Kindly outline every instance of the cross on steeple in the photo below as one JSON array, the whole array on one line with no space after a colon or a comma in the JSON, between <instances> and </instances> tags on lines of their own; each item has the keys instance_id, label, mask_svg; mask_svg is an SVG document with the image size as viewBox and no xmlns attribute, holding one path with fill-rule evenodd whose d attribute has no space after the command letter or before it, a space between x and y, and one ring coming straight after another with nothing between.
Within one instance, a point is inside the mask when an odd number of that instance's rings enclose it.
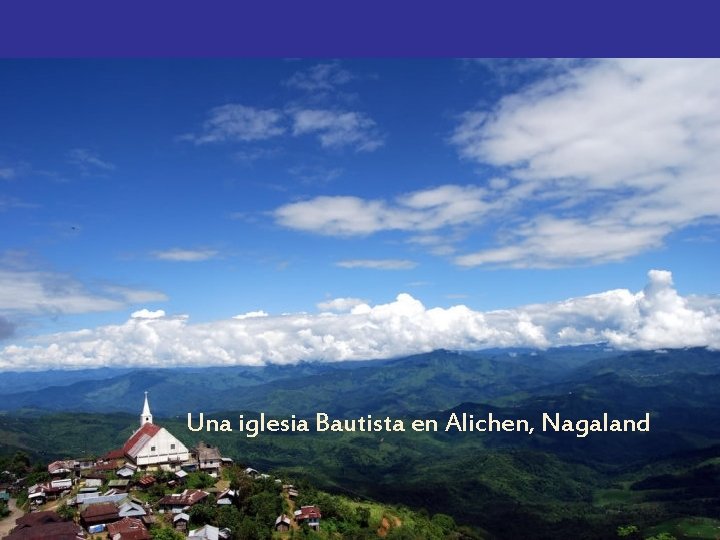
<instances>
[{"instance_id":1,"label":"cross on steeple","mask_svg":"<svg viewBox=\"0 0 720 540\"><path fill-rule=\"evenodd\" d=\"M140 427L148 423L152 423L152 419L153 420L148 401L148 391L144 391L145 395L144 404L142 412L140 416Z\"/></svg>"}]
</instances>

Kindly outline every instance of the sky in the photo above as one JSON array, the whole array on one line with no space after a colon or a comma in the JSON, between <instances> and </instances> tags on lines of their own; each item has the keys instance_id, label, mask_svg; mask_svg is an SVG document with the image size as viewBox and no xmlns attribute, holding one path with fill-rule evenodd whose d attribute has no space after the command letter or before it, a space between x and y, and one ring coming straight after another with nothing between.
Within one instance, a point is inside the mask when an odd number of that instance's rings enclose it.
<instances>
[{"instance_id":1,"label":"sky","mask_svg":"<svg viewBox=\"0 0 720 540\"><path fill-rule=\"evenodd\" d=\"M128 365L148 366L261 364L382 358L441 348L472 349L501 346L547 347L601 342L619 348L720 347L720 302L718 282L720 191L720 60L592 60L548 59L322 60L288 59L104 60L0 60L0 371Z\"/></svg>"}]
</instances>

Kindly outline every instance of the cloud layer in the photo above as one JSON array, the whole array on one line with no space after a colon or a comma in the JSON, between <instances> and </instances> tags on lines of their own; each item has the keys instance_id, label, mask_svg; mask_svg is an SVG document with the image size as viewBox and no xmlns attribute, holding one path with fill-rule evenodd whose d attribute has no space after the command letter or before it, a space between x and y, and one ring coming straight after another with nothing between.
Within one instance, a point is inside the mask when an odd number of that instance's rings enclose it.
<instances>
[{"instance_id":1,"label":"cloud layer","mask_svg":"<svg viewBox=\"0 0 720 540\"><path fill-rule=\"evenodd\" d=\"M618 260L661 245L667 234L705 218L717 218L720 214L720 159L716 150L720 141L720 61L713 59L604 60L575 66L501 100L494 109L466 111L451 137L461 156L480 164L500 167L510 179L501 199L511 207L524 209L520 225L501 245L458 257L458 264L469 266L491 263L512 266L546 266ZM541 205L520 204L524 201L541 201Z\"/></svg>"},{"instance_id":2,"label":"cloud layer","mask_svg":"<svg viewBox=\"0 0 720 540\"><path fill-rule=\"evenodd\" d=\"M476 185L445 184L387 198L363 198L351 196L322 196L279 206L273 213L276 223L289 228L325 235L344 236L370 235L384 231L399 231L409 242L426 245L431 254L454 255L453 262L459 266L550 267L595 264L621 260L662 246L670 234L706 220L720 218L720 139L720 59L672 60L651 59L553 63L551 68L539 62L545 76L490 105L461 113L449 139L462 159L479 166L480 175ZM321 138L344 140L339 119L324 119L320 111L306 111L315 130L293 128L297 132L318 132ZM355 117L347 117L348 126L363 122ZM427 241L444 235L443 242Z\"/></svg>"},{"instance_id":3,"label":"cloud layer","mask_svg":"<svg viewBox=\"0 0 720 540\"><path fill-rule=\"evenodd\" d=\"M38 337L26 346L9 345L0 351L0 369L15 370L94 367L112 365L139 366L292 364L301 361L340 361L356 359L384 358L442 348L461 349L519 346L538 347L603 342L623 349L645 349L705 346L720 348L720 301L713 297L681 297L674 288L670 272L652 269L646 289L636 293L619 289L549 304L530 305L510 310L479 312L462 305L445 308L428 308L408 294L401 294L391 303L372 306L352 300L322 307L350 308L350 312L272 316L259 312L209 323L192 324L186 316L168 316L162 311L139 310L123 324Z\"/></svg>"}]
</instances>

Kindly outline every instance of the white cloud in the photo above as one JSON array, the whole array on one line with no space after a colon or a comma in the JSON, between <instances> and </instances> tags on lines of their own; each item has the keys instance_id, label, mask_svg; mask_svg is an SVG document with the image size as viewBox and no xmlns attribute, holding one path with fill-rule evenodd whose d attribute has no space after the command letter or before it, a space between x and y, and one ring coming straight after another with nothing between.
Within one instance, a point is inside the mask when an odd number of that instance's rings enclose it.
<instances>
[{"instance_id":1,"label":"white cloud","mask_svg":"<svg viewBox=\"0 0 720 540\"><path fill-rule=\"evenodd\" d=\"M692 302L676 293L669 271L652 270L649 274L649 285L638 293L622 289L546 304L529 305L509 310L479 312L462 305L446 308L428 308L408 294L401 294L391 303L371 306L365 303L355 305L349 313L291 314L279 316L252 316L192 325L186 316L170 317L159 311L140 310L123 324L38 337L26 346L9 345L0 350L0 369L26 369L88 367L103 365L149 366L198 365L238 365L287 364L302 361L340 361L354 359L385 358L443 348L467 350L509 346L544 347L599 342L607 342L619 348L648 350L694 346L720 347L720 314L717 301Z\"/></svg>"},{"instance_id":2,"label":"white cloud","mask_svg":"<svg viewBox=\"0 0 720 540\"><path fill-rule=\"evenodd\" d=\"M317 303L317 308L323 311L342 312L348 312L357 306L365 303L363 299L348 297L340 297Z\"/></svg>"},{"instance_id":3,"label":"white cloud","mask_svg":"<svg viewBox=\"0 0 720 540\"><path fill-rule=\"evenodd\" d=\"M202 131L197 134L187 134L180 138L192 141L196 144L202 144L231 141L240 141L244 142L264 140L281 135L285 132L285 128L282 124L283 120L283 113L273 109L260 109L240 104L228 104L214 108L209 112L208 119L204 122Z\"/></svg>"},{"instance_id":4,"label":"white cloud","mask_svg":"<svg viewBox=\"0 0 720 540\"><path fill-rule=\"evenodd\" d=\"M334 90L338 86L346 84L353 80L353 75L348 71L342 68L338 62L329 62L315 65L307 69L296 72L286 82L287 85L308 92L326 92Z\"/></svg>"},{"instance_id":5,"label":"white cloud","mask_svg":"<svg viewBox=\"0 0 720 540\"><path fill-rule=\"evenodd\" d=\"M262 310L253 311L240 314L233 316L233 319L239 320L257 318L268 317L269 315L268 313Z\"/></svg>"},{"instance_id":6,"label":"white cloud","mask_svg":"<svg viewBox=\"0 0 720 540\"><path fill-rule=\"evenodd\" d=\"M76 148L68 151L68 161L73 164L79 167L83 173L87 174L105 171L111 171L115 169L115 165L114 164L100 158L96 152L83 148Z\"/></svg>"},{"instance_id":7,"label":"white cloud","mask_svg":"<svg viewBox=\"0 0 720 540\"><path fill-rule=\"evenodd\" d=\"M285 227L327 235L349 236L354 235L365 235L387 230L418 231L433 231L443 228L478 222L492 207L486 199L486 190L477 186L444 185L401 195L395 201L371 200L348 196L321 196L310 200L287 204L276 209L273 214L277 222Z\"/></svg>"},{"instance_id":8,"label":"white cloud","mask_svg":"<svg viewBox=\"0 0 720 540\"><path fill-rule=\"evenodd\" d=\"M71 314L122 310L132 303L167 300L166 296L160 292L110 286L102 287L97 291L90 291L81 283L69 276L51 272L12 270L0 270L0 312L17 312L31 314L54 313Z\"/></svg>"},{"instance_id":9,"label":"white cloud","mask_svg":"<svg viewBox=\"0 0 720 540\"><path fill-rule=\"evenodd\" d=\"M374 121L365 114L360 112L324 109L299 109L291 111L294 135L316 134L322 146L328 148L337 148L347 146L353 147L357 151L373 151L380 147L384 144L384 137L379 131Z\"/></svg>"},{"instance_id":10,"label":"white cloud","mask_svg":"<svg viewBox=\"0 0 720 540\"><path fill-rule=\"evenodd\" d=\"M174 248L166 250L153 252L154 258L165 261L186 262L193 262L209 260L217 256L218 251L210 249L188 249Z\"/></svg>"},{"instance_id":11,"label":"white cloud","mask_svg":"<svg viewBox=\"0 0 720 540\"><path fill-rule=\"evenodd\" d=\"M347 260L337 261L336 266L344 268L361 268L383 270L403 270L415 268L418 264L414 261L402 259L351 259Z\"/></svg>"},{"instance_id":12,"label":"white cloud","mask_svg":"<svg viewBox=\"0 0 720 540\"><path fill-rule=\"evenodd\" d=\"M720 157L716 150L720 141L720 61L715 59L681 60L609 60L569 66L566 70L505 98L492 109L465 112L451 139L463 158L503 169L510 183L494 183L499 195L496 206L520 221L517 233L497 245L457 258L459 265L495 264L517 266L551 266L619 260L661 245L668 234L707 217L720 216Z\"/></svg>"},{"instance_id":13,"label":"white cloud","mask_svg":"<svg viewBox=\"0 0 720 540\"><path fill-rule=\"evenodd\" d=\"M164 317L166 315L164 310L151 311L144 308L143 309L136 311L131 314L131 319L156 319Z\"/></svg>"},{"instance_id":14,"label":"white cloud","mask_svg":"<svg viewBox=\"0 0 720 540\"><path fill-rule=\"evenodd\" d=\"M0 168L0 179L6 180L10 180L15 178L17 174L15 168L5 167L4 168Z\"/></svg>"}]
</instances>

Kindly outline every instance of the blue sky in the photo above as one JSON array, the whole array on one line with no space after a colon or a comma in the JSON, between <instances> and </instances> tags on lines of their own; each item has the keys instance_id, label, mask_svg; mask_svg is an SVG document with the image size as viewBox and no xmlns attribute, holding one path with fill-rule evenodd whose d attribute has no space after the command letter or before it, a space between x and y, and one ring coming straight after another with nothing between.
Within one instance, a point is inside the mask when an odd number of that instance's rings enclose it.
<instances>
[{"instance_id":1,"label":"blue sky","mask_svg":"<svg viewBox=\"0 0 720 540\"><path fill-rule=\"evenodd\" d=\"M328 310L341 318L353 308L403 310L397 294L407 293L427 311L463 305L474 315L508 309L520 323L519 308L623 289L636 299L661 283L690 314L672 331L699 335L696 341L658 341L659 345L712 344L717 338L717 278L719 214L720 72L717 61L385 60L227 60L4 60L0 66L0 270L0 367L18 369L31 359L30 348L79 347L79 329L91 334L94 349L73 365L104 365L121 360L97 349L109 339L118 357L126 353L122 339L95 335L137 320L212 326L242 313L264 311L262 333ZM538 345L609 339L607 331L635 337L617 346L642 345L643 313L628 323L593 313L594 325L574 326L570 320L552 330L524 312L543 335ZM283 353L276 362L317 358L342 359L402 352L364 343L333 354L305 343L302 354ZM449 344L447 322L429 318L417 327L444 337L434 341L411 333L419 350ZM178 350L161 354L150 346L137 362L173 363ZM459 347L516 343L472 336ZM225 351L208 363L231 363L244 354ZM247 356L249 362L274 361L270 352ZM580 333L563 341L556 332L568 326ZM41 365L64 366L61 353ZM205 351L178 363L203 362ZM673 272L670 276L647 273L654 268Z\"/></svg>"}]
</instances>

